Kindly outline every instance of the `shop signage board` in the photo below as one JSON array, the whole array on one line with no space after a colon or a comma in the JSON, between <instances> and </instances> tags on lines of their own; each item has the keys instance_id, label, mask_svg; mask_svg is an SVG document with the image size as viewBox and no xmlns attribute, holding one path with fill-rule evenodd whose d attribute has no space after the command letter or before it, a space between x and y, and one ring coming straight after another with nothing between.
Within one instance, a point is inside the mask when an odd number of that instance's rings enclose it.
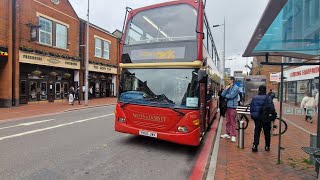
<instances>
[{"instance_id":1,"label":"shop signage board","mask_svg":"<svg viewBox=\"0 0 320 180\"><path fill-rule=\"evenodd\" d=\"M31 53L27 53L20 51L19 52L19 62L24 63L32 64L36 64L40 65L58 67L72 69L80 69L80 62L76 61L73 61L59 58L44 56L39 55Z\"/></svg>"},{"instance_id":2,"label":"shop signage board","mask_svg":"<svg viewBox=\"0 0 320 180\"><path fill-rule=\"evenodd\" d=\"M89 64L88 70L92 72L108 73L109 74L117 74L117 68L110 67L98 65L93 64Z\"/></svg>"},{"instance_id":3,"label":"shop signage board","mask_svg":"<svg viewBox=\"0 0 320 180\"><path fill-rule=\"evenodd\" d=\"M280 73L270 73L270 82L280 82Z\"/></svg>"},{"instance_id":4,"label":"shop signage board","mask_svg":"<svg viewBox=\"0 0 320 180\"><path fill-rule=\"evenodd\" d=\"M319 66L315 65L313 66L302 66L292 69L285 71L284 70L284 75L287 79L285 80L290 81L294 81L303 80L312 79L319 76Z\"/></svg>"}]
</instances>

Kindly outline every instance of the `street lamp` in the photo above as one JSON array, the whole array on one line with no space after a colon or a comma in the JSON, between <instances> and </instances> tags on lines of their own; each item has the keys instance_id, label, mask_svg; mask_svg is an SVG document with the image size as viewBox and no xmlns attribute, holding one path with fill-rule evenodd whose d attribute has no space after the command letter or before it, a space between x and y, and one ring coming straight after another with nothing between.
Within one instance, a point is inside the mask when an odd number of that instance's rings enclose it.
<instances>
[{"instance_id":1,"label":"street lamp","mask_svg":"<svg viewBox=\"0 0 320 180\"><path fill-rule=\"evenodd\" d=\"M224 41L223 45L224 43L223 49L223 53L224 51L223 55L222 64L222 77L223 75L224 77L225 65L225 57L226 53L225 49L225 17L224 19L224 23L219 25L213 25L213 27L215 27L224 26L224 38L223 43ZM224 80L223 76L221 79L221 84L224 85L224 81L223 78Z\"/></svg>"},{"instance_id":2,"label":"street lamp","mask_svg":"<svg viewBox=\"0 0 320 180\"><path fill-rule=\"evenodd\" d=\"M87 32L86 35L86 59L85 76L85 106L89 105L88 104L88 89L89 91L88 82L88 78L89 74L88 70L89 64L88 66L89 62L89 0L88 1L87 17L86 28L87 29L86 32Z\"/></svg>"}]
</instances>

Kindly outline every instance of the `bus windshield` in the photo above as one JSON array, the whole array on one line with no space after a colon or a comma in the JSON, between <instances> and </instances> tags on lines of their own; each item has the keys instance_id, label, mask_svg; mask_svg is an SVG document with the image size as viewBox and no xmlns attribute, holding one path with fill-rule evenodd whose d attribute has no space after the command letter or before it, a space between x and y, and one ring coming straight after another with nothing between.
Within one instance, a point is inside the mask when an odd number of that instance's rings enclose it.
<instances>
[{"instance_id":1,"label":"bus windshield","mask_svg":"<svg viewBox=\"0 0 320 180\"><path fill-rule=\"evenodd\" d=\"M150 43L151 42L164 42L168 41L191 40L196 40L196 32L197 12L192 6L185 4L180 4L178 5L166 6L148 10L142 11L136 14L131 20L128 25L128 29L126 34L125 43L126 45Z\"/></svg>"},{"instance_id":2,"label":"bus windshield","mask_svg":"<svg viewBox=\"0 0 320 180\"><path fill-rule=\"evenodd\" d=\"M123 69L121 75L119 100L120 102L146 105L178 108L195 109L199 109L199 86L197 82L197 74L195 69Z\"/></svg>"}]
</instances>

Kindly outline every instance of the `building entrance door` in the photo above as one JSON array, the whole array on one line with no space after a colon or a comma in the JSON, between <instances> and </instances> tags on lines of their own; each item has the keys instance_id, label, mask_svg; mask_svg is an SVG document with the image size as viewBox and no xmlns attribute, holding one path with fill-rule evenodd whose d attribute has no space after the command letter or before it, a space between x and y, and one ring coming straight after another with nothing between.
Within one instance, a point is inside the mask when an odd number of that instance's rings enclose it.
<instances>
[{"instance_id":1,"label":"building entrance door","mask_svg":"<svg viewBox=\"0 0 320 180\"><path fill-rule=\"evenodd\" d=\"M101 83L100 93L101 91L101 97L106 97L106 83L107 82L103 81Z\"/></svg>"},{"instance_id":2,"label":"building entrance door","mask_svg":"<svg viewBox=\"0 0 320 180\"><path fill-rule=\"evenodd\" d=\"M40 86L41 90L41 100L47 100L47 82L41 82Z\"/></svg>"},{"instance_id":3,"label":"building entrance door","mask_svg":"<svg viewBox=\"0 0 320 180\"><path fill-rule=\"evenodd\" d=\"M29 101L37 101L37 82L35 81L29 81Z\"/></svg>"},{"instance_id":4,"label":"building entrance door","mask_svg":"<svg viewBox=\"0 0 320 180\"><path fill-rule=\"evenodd\" d=\"M26 104L28 101L28 91L27 80L20 80L20 104Z\"/></svg>"},{"instance_id":5,"label":"building entrance door","mask_svg":"<svg viewBox=\"0 0 320 180\"><path fill-rule=\"evenodd\" d=\"M55 85L55 99L61 99L61 83L60 82L56 82Z\"/></svg>"},{"instance_id":6,"label":"building entrance door","mask_svg":"<svg viewBox=\"0 0 320 180\"><path fill-rule=\"evenodd\" d=\"M63 85L63 98L68 99L69 87L69 83L68 82L64 82Z\"/></svg>"}]
</instances>

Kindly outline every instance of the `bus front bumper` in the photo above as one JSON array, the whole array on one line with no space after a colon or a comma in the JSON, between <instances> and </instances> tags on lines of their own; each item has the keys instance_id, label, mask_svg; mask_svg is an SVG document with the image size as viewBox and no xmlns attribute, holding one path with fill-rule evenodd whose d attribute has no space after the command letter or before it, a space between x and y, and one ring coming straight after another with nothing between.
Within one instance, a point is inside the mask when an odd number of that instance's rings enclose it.
<instances>
[{"instance_id":1,"label":"bus front bumper","mask_svg":"<svg viewBox=\"0 0 320 180\"><path fill-rule=\"evenodd\" d=\"M152 132L157 133L157 137L155 138L168 141L180 144L188 145L193 146L199 146L200 144L200 127L196 128L194 131L186 133L177 132L175 133L170 133L154 131L143 129L132 127L125 124L126 123L115 122L115 131L137 135L142 135L138 133L141 131Z\"/></svg>"}]
</instances>

